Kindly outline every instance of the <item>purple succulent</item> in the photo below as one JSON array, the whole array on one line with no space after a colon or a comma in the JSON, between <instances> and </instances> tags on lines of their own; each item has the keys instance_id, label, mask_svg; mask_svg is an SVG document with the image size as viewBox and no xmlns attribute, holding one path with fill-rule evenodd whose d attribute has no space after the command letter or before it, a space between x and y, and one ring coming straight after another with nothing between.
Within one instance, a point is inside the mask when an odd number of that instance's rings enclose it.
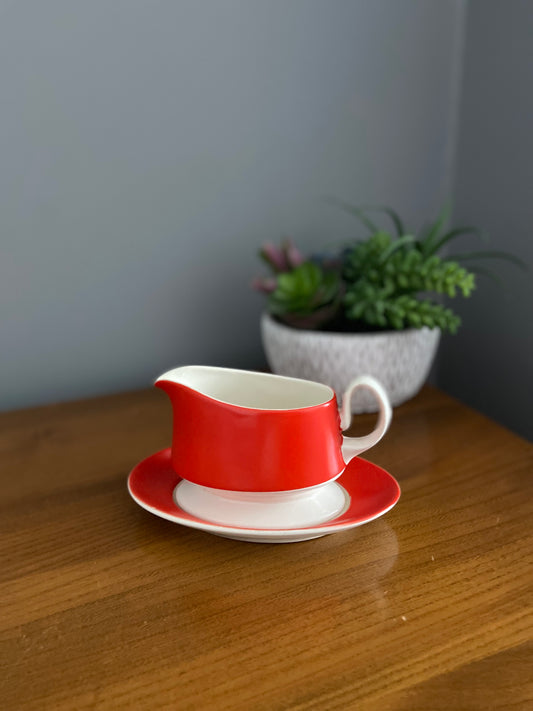
<instances>
[{"instance_id":1,"label":"purple succulent","mask_svg":"<svg viewBox=\"0 0 533 711\"><path fill-rule=\"evenodd\" d=\"M282 250L272 243L268 242L263 245L260 251L260 256L276 273L280 273L286 271L286 261L285 256Z\"/></svg>"},{"instance_id":2,"label":"purple succulent","mask_svg":"<svg viewBox=\"0 0 533 711\"><path fill-rule=\"evenodd\" d=\"M270 242L264 244L260 251L261 258L272 268L275 273L281 273L290 271L305 261L303 256L290 239L285 239L280 248Z\"/></svg>"},{"instance_id":3,"label":"purple succulent","mask_svg":"<svg viewBox=\"0 0 533 711\"><path fill-rule=\"evenodd\" d=\"M293 269L303 263L305 259L301 253L296 247L292 241L288 237L283 243L282 247L284 252L287 264L289 269Z\"/></svg>"}]
</instances>

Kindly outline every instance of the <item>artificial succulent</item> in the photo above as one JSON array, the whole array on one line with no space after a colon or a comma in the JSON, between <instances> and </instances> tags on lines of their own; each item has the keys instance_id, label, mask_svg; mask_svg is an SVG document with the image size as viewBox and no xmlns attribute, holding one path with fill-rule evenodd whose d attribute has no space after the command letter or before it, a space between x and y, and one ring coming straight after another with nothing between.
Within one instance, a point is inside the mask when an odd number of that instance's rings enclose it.
<instances>
[{"instance_id":1,"label":"artificial succulent","mask_svg":"<svg viewBox=\"0 0 533 711\"><path fill-rule=\"evenodd\" d=\"M371 233L368 237L345 246L335 255L303 257L290 240L285 240L280 249L269 243L260 252L262 259L271 267L272 276L254 281L254 286L268 294L268 310L274 317L292 327L359 331L401 329L427 327L455 333L460 324L460 318L443 300L461 295L467 298L476 287L476 273L488 273L480 267L467 268L459 262L473 259L502 258L523 266L520 260L506 253L489 251L446 257L437 254L451 241L461 235L480 232L475 228L468 227L445 230L447 211L417 236L406 231L397 213L389 208L373 208L385 212L394 224L396 235L379 228L367 215L370 210L337 203L356 216Z\"/></svg>"}]
</instances>

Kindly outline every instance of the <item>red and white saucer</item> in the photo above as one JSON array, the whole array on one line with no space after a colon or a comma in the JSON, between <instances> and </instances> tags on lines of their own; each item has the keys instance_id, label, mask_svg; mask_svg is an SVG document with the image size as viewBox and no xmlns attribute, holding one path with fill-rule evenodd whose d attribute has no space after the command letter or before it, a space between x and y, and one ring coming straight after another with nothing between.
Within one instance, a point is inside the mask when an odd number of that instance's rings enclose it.
<instances>
[{"instance_id":1,"label":"red and white saucer","mask_svg":"<svg viewBox=\"0 0 533 711\"><path fill-rule=\"evenodd\" d=\"M388 512L400 499L400 487L394 478L386 471L374 464L358 457L354 458L335 482L345 497L345 503L338 515L331 519L315 525L302 527L266 528L245 527L213 522L187 512L179 505L176 495L178 486L183 480L172 470L170 448L152 455L138 464L131 472L128 479L128 490L133 499L144 509L164 519L216 535L241 541L275 543L303 541L351 529L374 520Z\"/></svg>"}]
</instances>

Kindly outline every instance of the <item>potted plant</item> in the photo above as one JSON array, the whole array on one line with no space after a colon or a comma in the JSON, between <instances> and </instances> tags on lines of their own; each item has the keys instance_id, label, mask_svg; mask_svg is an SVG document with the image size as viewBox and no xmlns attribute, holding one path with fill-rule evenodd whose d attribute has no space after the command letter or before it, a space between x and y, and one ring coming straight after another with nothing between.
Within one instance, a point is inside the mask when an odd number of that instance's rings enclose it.
<instances>
[{"instance_id":1,"label":"potted plant","mask_svg":"<svg viewBox=\"0 0 533 711\"><path fill-rule=\"evenodd\" d=\"M267 294L267 308L262 317L261 328L263 343L269 365L275 373L327 383L338 393L342 393L352 378L363 373L373 375L383 383L394 406L416 395L428 376L442 332L456 333L461 319L444 300L459 296L468 297L476 287L476 273L491 274L477 265L468 269L463 263L488 258L503 258L522 265L521 261L506 253L489 251L442 257L443 248L459 236L480 231L473 227L446 228L447 211L417 235L406 231L398 214L390 208L371 208L383 211L393 223L395 235L381 228L367 216L371 209L362 209L341 203L342 207L354 214L370 232L368 237L345 246L336 253L303 256L290 240L285 240L279 248L272 244L265 244L259 254L271 271L271 275L254 280L253 287ZM353 412L375 411L376 407L371 395L363 392L353 402Z\"/></svg>"}]
</instances>

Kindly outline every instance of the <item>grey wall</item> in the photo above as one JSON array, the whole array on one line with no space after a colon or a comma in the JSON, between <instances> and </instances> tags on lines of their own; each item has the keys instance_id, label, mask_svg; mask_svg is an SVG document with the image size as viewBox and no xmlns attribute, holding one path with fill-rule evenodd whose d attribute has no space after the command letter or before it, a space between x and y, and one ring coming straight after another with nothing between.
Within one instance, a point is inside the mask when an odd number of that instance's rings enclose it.
<instances>
[{"instance_id":1,"label":"grey wall","mask_svg":"<svg viewBox=\"0 0 533 711\"><path fill-rule=\"evenodd\" d=\"M458 223L479 225L487 229L491 238L488 248L506 250L521 256L529 266L528 275L502 264L498 271L504 283L503 287L479 277L477 292L460 306L464 326L456 337L447 337L441 345L436 382L453 394L525 436L533 440L533 325L533 65L533 4L528 0L470 0L467 17L465 52L455 180L455 217ZM455 248L486 249L488 245L478 242L456 243Z\"/></svg>"},{"instance_id":2,"label":"grey wall","mask_svg":"<svg viewBox=\"0 0 533 711\"><path fill-rule=\"evenodd\" d=\"M290 234L306 248L351 236L354 222L321 201L326 193L359 202L386 202L417 222L436 211L450 187L463 9L462 0L351 0L195 0L185 1L95 0L88 2L26 0L0 3L0 215L2 256L0 262L0 409L5 409L145 386L166 367L189 362L255 367L263 363L257 321L262 302L247 286L259 266L255 255L260 242Z\"/></svg>"}]
</instances>

